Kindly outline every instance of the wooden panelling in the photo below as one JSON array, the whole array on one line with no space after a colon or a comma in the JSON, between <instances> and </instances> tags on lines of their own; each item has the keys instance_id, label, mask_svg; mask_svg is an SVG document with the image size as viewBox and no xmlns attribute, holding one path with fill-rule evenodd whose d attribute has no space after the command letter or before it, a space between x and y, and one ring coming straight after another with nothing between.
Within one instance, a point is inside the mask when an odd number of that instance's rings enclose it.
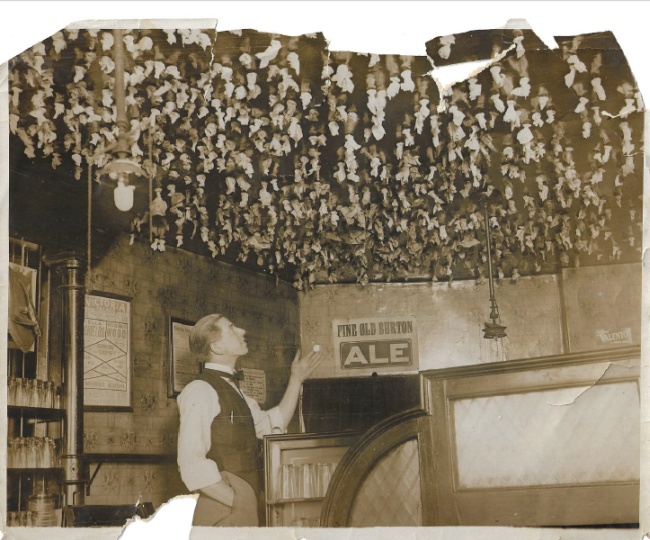
<instances>
[{"instance_id":1,"label":"wooden panelling","mask_svg":"<svg viewBox=\"0 0 650 540\"><path fill-rule=\"evenodd\" d=\"M302 410L306 432L315 433L333 432L347 430L364 431L393 415L420 405L420 381L417 375L388 376L323 379L307 379L303 385Z\"/></svg>"},{"instance_id":2,"label":"wooden panelling","mask_svg":"<svg viewBox=\"0 0 650 540\"><path fill-rule=\"evenodd\" d=\"M449 421L449 413L445 396L445 390L446 380L431 380L423 390L426 402L425 407L431 412L431 420L427 434L432 456L428 466L423 466L422 470L427 472L428 477L423 476L422 481L428 486L427 490L433 494L430 501L429 513L432 521L431 525L459 525L459 520L454 510L453 487L453 466L451 448L449 441L452 427Z\"/></svg>"},{"instance_id":3,"label":"wooden panelling","mask_svg":"<svg viewBox=\"0 0 650 540\"><path fill-rule=\"evenodd\" d=\"M541 488L465 491L454 495L459 521L463 526L482 525L541 527L556 526L568 527L572 526L630 524L638 523L639 483L630 483L572 486L556 486Z\"/></svg>"},{"instance_id":4,"label":"wooden panelling","mask_svg":"<svg viewBox=\"0 0 650 540\"><path fill-rule=\"evenodd\" d=\"M591 364L579 365L569 365L537 369L514 374L500 373L484 375L479 374L474 377L448 380L446 388L446 398L451 399L456 399L514 393L520 393L524 390L528 392L543 390L566 388L599 383L610 383L637 379L639 375L639 365L638 360L603 360Z\"/></svg>"},{"instance_id":5,"label":"wooden panelling","mask_svg":"<svg viewBox=\"0 0 650 540\"><path fill-rule=\"evenodd\" d=\"M640 354L638 346L615 350L431 371L423 374L423 401L432 422L431 443L434 455L430 466L435 472L437 518L438 524L481 525L554 526L607 525L637 523L639 498L638 465L638 387ZM544 414L544 408L552 412L554 406L562 407L556 415ZM486 414L481 413L493 406L504 408ZM454 415L454 409L461 405L462 414ZM552 439L554 433L565 441ZM463 451L464 460L459 460L459 451ZM458 440L462 441L463 448L456 447ZM499 467L491 469L490 460ZM541 427L537 430L528 421Z\"/></svg>"}]
</instances>

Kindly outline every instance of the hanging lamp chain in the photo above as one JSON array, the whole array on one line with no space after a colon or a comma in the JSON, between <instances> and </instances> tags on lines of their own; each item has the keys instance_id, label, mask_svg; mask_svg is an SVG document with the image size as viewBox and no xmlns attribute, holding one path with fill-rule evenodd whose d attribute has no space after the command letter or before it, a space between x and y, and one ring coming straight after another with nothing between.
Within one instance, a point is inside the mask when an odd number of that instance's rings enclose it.
<instances>
[{"instance_id":1,"label":"hanging lamp chain","mask_svg":"<svg viewBox=\"0 0 650 540\"><path fill-rule=\"evenodd\" d=\"M500 323L500 317L495 292L494 284L491 237L489 218L488 203L487 199L483 201L483 209L485 226L488 261L488 280L489 286L490 316L491 322L485 322L483 329L485 339L498 339L506 336L506 327Z\"/></svg>"}]
</instances>

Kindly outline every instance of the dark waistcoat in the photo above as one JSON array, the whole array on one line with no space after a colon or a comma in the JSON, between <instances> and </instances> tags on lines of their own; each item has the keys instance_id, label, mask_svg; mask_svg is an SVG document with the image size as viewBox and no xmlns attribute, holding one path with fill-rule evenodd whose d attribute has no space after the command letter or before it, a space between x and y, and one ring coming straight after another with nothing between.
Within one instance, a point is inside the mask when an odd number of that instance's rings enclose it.
<instances>
[{"instance_id":1,"label":"dark waistcoat","mask_svg":"<svg viewBox=\"0 0 650 540\"><path fill-rule=\"evenodd\" d=\"M240 477L250 484L258 495L260 490L260 482L256 459L257 441L253 418L250 409L242 396L215 370L205 369L199 378L212 386L217 392L221 411L214 419L211 426L211 447L206 457L215 461L220 471L228 471Z\"/></svg>"}]
</instances>

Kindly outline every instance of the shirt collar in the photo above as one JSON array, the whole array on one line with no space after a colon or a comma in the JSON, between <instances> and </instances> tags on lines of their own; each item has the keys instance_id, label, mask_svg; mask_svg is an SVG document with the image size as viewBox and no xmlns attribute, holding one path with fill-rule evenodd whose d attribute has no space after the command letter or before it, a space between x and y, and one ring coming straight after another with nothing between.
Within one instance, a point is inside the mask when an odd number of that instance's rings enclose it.
<instances>
[{"instance_id":1,"label":"shirt collar","mask_svg":"<svg viewBox=\"0 0 650 540\"><path fill-rule=\"evenodd\" d=\"M209 362L204 364L204 368L207 369L224 372L227 373L234 375L234 370L232 367L217 363L211 362Z\"/></svg>"}]
</instances>

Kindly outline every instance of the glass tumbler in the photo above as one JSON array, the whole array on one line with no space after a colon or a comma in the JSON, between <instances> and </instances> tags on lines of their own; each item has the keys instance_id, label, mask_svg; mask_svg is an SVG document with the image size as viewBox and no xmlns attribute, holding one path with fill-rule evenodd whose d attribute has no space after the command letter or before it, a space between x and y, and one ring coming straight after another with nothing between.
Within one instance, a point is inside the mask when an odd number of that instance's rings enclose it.
<instances>
[{"instance_id":1,"label":"glass tumbler","mask_svg":"<svg viewBox=\"0 0 650 540\"><path fill-rule=\"evenodd\" d=\"M314 494L312 476L313 464L309 463L305 463L301 465L302 488L303 490L302 498L308 499L314 497Z\"/></svg>"},{"instance_id":2,"label":"glass tumbler","mask_svg":"<svg viewBox=\"0 0 650 540\"><path fill-rule=\"evenodd\" d=\"M320 463L318 469L319 483L319 496L324 497L326 496L327 491L331 478L331 463Z\"/></svg>"},{"instance_id":3,"label":"glass tumbler","mask_svg":"<svg viewBox=\"0 0 650 540\"><path fill-rule=\"evenodd\" d=\"M281 469L281 499L286 500L296 499L296 493L295 489L296 479L295 469L294 465L287 464L289 465L283 465Z\"/></svg>"}]
</instances>

